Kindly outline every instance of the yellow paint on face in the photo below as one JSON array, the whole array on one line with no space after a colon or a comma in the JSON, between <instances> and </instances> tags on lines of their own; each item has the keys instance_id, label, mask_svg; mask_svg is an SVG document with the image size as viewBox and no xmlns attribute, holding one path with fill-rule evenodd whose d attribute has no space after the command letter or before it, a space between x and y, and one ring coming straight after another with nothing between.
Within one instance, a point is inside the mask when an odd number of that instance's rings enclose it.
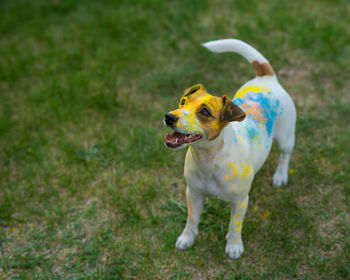
<instances>
[{"instance_id":1,"label":"yellow paint on face","mask_svg":"<svg viewBox=\"0 0 350 280\"><path fill-rule=\"evenodd\" d=\"M207 139L210 140L215 139L220 133L222 128L224 127L220 117L222 112L223 106L222 98L214 96L208 93L203 88L198 90L192 94L181 98L179 104L179 108L171 112L171 113L179 117L179 121L174 125L178 128L181 129L183 133L189 133L187 134L196 133L204 133L207 135ZM210 116L203 116L198 113L204 108L206 108L210 111Z\"/></svg>"},{"instance_id":2,"label":"yellow paint on face","mask_svg":"<svg viewBox=\"0 0 350 280\"><path fill-rule=\"evenodd\" d=\"M244 209L246 207L246 203L244 202L242 202L242 204L240 206L241 209Z\"/></svg>"},{"instance_id":3,"label":"yellow paint on face","mask_svg":"<svg viewBox=\"0 0 350 280\"><path fill-rule=\"evenodd\" d=\"M187 117L188 122L189 126L185 128L186 131L190 131L196 128L199 124L196 119L194 115L191 113L192 114L188 114Z\"/></svg>"},{"instance_id":4,"label":"yellow paint on face","mask_svg":"<svg viewBox=\"0 0 350 280\"><path fill-rule=\"evenodd\" d=\"M191 112L186 109L178 109L171 112L171 113L175 115L180 119L176 122L175 126L180 129L184 132L188 132L189 135L192 132L201 132L202 130L200 123L195 117L192 112Z\"/></svg>"},{"instance_id":5,"label":"yellow paint on face","mask_svg":"<svg viewBox=\"0 0 350 280\"><path fill-rule=\"evenodd\" d=\"M215 130L218 130L220 127L218 123L216 122L212 122L211 124L211 128Z\"/></svg>"}]
</instances>

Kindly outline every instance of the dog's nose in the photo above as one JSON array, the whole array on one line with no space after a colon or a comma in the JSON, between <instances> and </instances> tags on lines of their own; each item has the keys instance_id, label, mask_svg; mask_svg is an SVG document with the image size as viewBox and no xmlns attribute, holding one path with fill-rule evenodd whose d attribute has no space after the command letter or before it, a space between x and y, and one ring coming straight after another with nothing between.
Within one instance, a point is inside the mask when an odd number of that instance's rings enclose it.
<instances>
[{"instance_id":1,"label":"dog's nose","mask_svg":"<svg viewBox=\"0 0 350 280\"><path fill-rule=\"evenodd\" d=\"M165 116L165 121L166 125L169 125L170 126L174 124L178 119L178 117L177 116L170 113L167 113Z\"/></svg>"}]
</instances>

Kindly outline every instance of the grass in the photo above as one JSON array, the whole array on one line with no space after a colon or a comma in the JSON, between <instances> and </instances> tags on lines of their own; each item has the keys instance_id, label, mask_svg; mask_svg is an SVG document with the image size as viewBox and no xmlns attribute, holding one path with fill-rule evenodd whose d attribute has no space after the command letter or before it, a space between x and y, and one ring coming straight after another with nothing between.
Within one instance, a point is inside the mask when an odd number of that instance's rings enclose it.
<instances>
[{"instance_id":1,"label":"grass","mask_svg":"<svg viewBox=\"0 0 350 280\"><path fill-rule=\"evenodd\" d=\"M348 1L201 1L95 1L37 1L5 0L0 3L2 16L0 22L0 278L5 279L328 279L350 279L350 145L350 99L348 91L350 76L350 22ZM203 83L210 93L232 95L242 83L253 77L252 67L238 55L230 54L221 55L209 53L199 44L208 40L235 37L253 44L270 60L282 83L295 101L298 110L297 141L291 164L291 175L288 187L277 190L271 187L271 177L279 159L276 146L253 184L250 203L243 230L246 251L240 260L231 261L224 254L224 241L229 219L229 209L226 204L215 199L209 199L199 227L200 233L194 247L185 252L175 250L174 244L185 223L186 211L183 169L184 151L169 152L161 142L166 131L161 122L164 113L175 107L184 89L195 83Z\"/></svg>"}]
</instances>

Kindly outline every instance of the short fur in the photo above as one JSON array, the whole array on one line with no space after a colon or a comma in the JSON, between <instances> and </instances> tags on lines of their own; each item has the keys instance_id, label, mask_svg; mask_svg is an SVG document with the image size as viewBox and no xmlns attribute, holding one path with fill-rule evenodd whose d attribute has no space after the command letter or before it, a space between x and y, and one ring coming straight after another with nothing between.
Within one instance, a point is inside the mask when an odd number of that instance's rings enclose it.
<instances>
[{"instance_id":1,"label":"short fur","mask_svg":"<svg viewBox=\"0 0 350 280\"><path fill-rule=\"evenodd\" d=\"M179 108L169 113L176 117L176 123L168 125L178 133L189 135L200 135L202 138L191 143L185 143L181 147L189 146L185 161L184 173L187 184L186 194L188 209L188 219L184 230L176 242L176 248L184 250L193 244L198 231L199 218L203 208L204 198L208 194L213 195L231 204L231 217L226 238L226 253L231 258L239 258L244 249L241 235L244 217L248 207L249 193L254 176L261 167L268 156L274 139L276 139L281 152L279 164L273 177L273 184L277 187L287 183L288 177L288 164L294 146L296 114L294 103L288 94L279 83L270 64L267 59L251 46L239 40L231 39L207 42L203 46L214 52L237 52L251 62L256 71L257 77L244 84L237 92L232 102L227 96L217 97L209 94L202 85L196 85L187 90L180 100Z\"/></svg>"}]
</instances>

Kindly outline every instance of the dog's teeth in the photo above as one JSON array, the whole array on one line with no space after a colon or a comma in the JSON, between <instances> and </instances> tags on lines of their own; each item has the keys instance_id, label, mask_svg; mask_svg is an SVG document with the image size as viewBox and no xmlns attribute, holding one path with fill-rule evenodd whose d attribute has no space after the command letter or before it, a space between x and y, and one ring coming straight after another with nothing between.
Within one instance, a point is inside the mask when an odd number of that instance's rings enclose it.
<instances>
[{"instance_id":1,"label":"dog's teeth","mask_svg":"<svg viewBox=\"0 0 350 280\"><path fill-rule=\"evenodd\" d=\"M178 142L178 138L175 139L175 144L179 143Z\"/></svg>"}]
</instances>

